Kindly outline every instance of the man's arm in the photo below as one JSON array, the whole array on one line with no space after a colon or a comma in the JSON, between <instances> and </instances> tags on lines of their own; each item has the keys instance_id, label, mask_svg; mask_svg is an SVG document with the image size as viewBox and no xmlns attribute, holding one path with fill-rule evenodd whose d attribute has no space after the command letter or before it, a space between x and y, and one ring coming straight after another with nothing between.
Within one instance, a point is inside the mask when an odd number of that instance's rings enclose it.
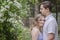
<instances>
[{"instance_id":1,"label":"man's arm","mask_svg":"<svg viewBox=\"0 0 60 40\"><path fill-rule=\"evenodd\" d=\"M49 33L48 36L48 40L54 40L55 36L53 33Z\"/></svg>"},{"instance_id":2,"label":"man's arm","mask_svg":"<svg viewBox=\"0 0 60 40\"><path fill-rule=\"evenodd\" d=\"M57 27L56 22L52 20L49 24L48 27L48 40L54 40L55 38L55 32Z\"/></svg>"}]
</instances>

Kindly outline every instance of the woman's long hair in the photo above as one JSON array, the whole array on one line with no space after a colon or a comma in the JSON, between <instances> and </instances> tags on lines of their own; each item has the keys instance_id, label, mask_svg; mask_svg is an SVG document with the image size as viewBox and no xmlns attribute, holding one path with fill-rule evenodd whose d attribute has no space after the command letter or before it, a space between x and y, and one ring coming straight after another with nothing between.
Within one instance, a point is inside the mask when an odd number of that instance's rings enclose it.
<instances>
[{"instance_id":1,"label":"woman's long hair","mask_svg":"<svg viewBox=\"0 0 60 40\"><path fill-rule=\"evenodd\" d=\"M37 15L34 19L32 29L34 27L38 27L38 19L39 19L41 15Z\"/></svg>"}]
</instances>

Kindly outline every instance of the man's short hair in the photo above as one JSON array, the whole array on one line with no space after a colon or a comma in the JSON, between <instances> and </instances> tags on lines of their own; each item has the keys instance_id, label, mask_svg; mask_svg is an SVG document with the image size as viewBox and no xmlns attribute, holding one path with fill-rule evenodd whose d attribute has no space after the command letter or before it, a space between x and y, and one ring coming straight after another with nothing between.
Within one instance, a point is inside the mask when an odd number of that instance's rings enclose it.
<instances>
[{"instance_id":1,"label":"man's short hair","mask_svg":"<svg viewBox=\"0 0 60 40\"><path fill-rule=\"evenodd\" d=\"M50 11L52 11L52 3L49 1L45 1L41 3L40 4L41 6L42 4L45 9L48 8L49 8Z\"/></svg>"}]
</instances>

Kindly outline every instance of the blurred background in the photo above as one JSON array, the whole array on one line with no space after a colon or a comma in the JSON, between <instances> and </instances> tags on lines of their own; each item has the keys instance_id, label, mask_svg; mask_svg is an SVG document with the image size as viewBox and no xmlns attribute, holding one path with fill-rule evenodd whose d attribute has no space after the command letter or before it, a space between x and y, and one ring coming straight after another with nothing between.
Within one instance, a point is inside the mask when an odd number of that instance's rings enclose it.
<instances>
[{"instance_id":1,"label":"blurred background","mask_svg":"<svg viewBox=\"0 0 60 40\"><path fill-rule=\"evenodd\" d=\"M32 24L33 20L36 15L40 14L39 9L40 11L39 4L43 1L47 1L45 0L0 0L0 40L31 40L31 35L30 31L31 33ZM53 15L56 19L58 24L58 28L59 38L60 38L60 0L47 0L50 1L54 4L52 10ZM60 40L60 39L59 39L59 40Z\"/></svg>"}]
</instances>

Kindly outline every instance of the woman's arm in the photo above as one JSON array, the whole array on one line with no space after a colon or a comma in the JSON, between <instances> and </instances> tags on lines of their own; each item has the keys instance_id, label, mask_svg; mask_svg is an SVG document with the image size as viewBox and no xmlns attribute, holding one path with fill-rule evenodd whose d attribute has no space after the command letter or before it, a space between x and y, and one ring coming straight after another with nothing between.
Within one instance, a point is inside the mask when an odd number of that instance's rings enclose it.
<instances>
[{"instance_id":1,"label":"woman's arm","mask_svg":"<svg viewBox=\"0 0 60 40\"><path fill-rule=\"evenodd\" d=\"M39 31L35 29L34 28L31 32L32 38L32 40L37 40L38 38Z\"/></svg>"}]
</instances>

